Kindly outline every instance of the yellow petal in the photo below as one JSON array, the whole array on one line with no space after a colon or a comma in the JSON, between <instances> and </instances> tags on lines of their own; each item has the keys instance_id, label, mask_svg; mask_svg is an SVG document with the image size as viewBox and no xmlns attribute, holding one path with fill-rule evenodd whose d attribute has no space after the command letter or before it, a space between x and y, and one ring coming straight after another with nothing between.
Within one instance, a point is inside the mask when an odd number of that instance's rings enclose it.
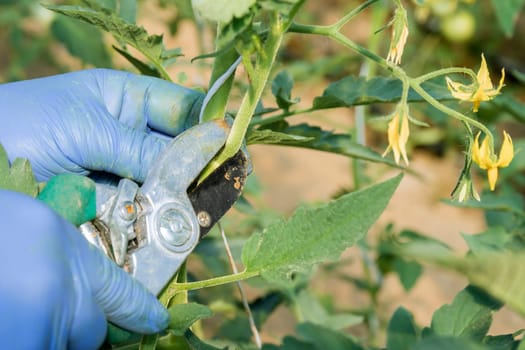
<instances>
[{"instance_id":1,"label":"yellow petal","mask_svg":"<svg viewBox=\"0 0 525 350\"><path fill-rule=\"evenodd\" d=\"M489 140L486 136L481 144L479 151L479 156L480 162L477 164L479 165L481 169L488 169L492 167L496 167L497 166L494 161L493 159L491 150L489 146Z\"/></svg>"},{"instance_id":2,"label":"yellow petal","mask_svg":"<svg viewBox=\"0 0 525 350\"><path fill-rule=\"evenodd\" d=\"M487 172L490 190L493 191L494 191L498 176L498 168L496 167L491 167L493 168L488 168Z\"/></svg>"},{"instance_id":3,"label":"yellow petal","mask_svg":"<svg viewBox=\"0 0 525 350\"><path fill-rule=\"evenodd\" d=\"M485 90L492 90L493 88L492 82L491 82L489 73L486 61L483 54L481 54L482 61L481 64L480 68L477 75L477 80L479 84L479 89Z\"/></svg>"},{"instance_id":4,"label":"yellow petal","mask_svg":"<svg viewBox=\"0 0 525 350\"><path fill-rule=\"evenodd\" d=\"M472 160L479 165L481 161L480 155L479 140L480 133L479 131L475 138L474 143L472 147Z\"/></svg>"},{"instance_id":5,"label":"yellow petal","mask_svg":"<svg viewBox=\"0 0 525 350\"><path fill-rule=\"evenodd\" d=\"M473 112L478 112L480 103L483 100L478 99L474 99L476 100L473 100Z\"/></svg>"},{"instance_id":6,"label":"yellow petal","mask_svg":"<svg viewBox=\"0 0 525 350\"><path fill-rule=\"evenodd\" d=\"M498 94L503 86L504 86L505 72L504 68L502 68L501 72L501 76L498 87L496 91L497 91Z\"/></svg>"},{"instance_id":7,"label":"yellow petal","mask_svg":"<svg viewBox=\"0 0 525 350\"><path fill-rule=\"evenodd\" d=\"M410 164L409 163L406 150L406 144L408 140L409 136L409 124L408 117L406 114L402 116L401 128L398 140L399 150L404 160L406 165Z\"/></svg>"},{"instance_id":8,"label":"yellow petal","mask_svg":"<svg viewBox=\"0 0 525 350\"><path fill-rule=\"evenodd\" d=\"M447 87L450 92L451 92L452 96L458 99L466 101L469 101L472 95L472 91L470 87L460 83L452 81L450 78L446 77Z\"/></svg>"},{"instance_id":9,"label":"yellow petal","mask_svg":"<svg viewBox=\"0 0 525 350\"><path fill-rule=\"evenodd\" d=\"M514 155L513 143L511 138L508 133L507 134L504 130L504 140L501 148L497 165L499 167L507 167L513 159Z\"/></svg>"},{"instance_id":10,"label":"yellow petal","mask_svg":"<svg viewBox=\"0 0 525 350\"><path fill-rule=\"evenodd\" d=\"M393 119L389 122L388 126L388 130L387 132L388 136L389 148L393 151L396 164L399 164L400 154L398 146L399 132L399 116L400 115L396 114Z\"/></svg>"}]
</instances>

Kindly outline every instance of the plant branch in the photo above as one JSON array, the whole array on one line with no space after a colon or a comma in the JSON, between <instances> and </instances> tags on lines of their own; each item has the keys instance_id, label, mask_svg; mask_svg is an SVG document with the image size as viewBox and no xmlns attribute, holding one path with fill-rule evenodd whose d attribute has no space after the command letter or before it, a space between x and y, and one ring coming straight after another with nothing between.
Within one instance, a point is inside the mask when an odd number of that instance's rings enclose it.
<instances>
[{"instance_id":1,"label":"plant branch","mask_svg":"<svg viewBox=\"0 0 525 350\"><path fill-rule=\"evenodd\" d=\"M474 71L468 68L450 67L451 68L446 68L431 72L418 77L413 79L413 80L419 84L420 84L425 81L435 78L442 75L459 73L468 75L472 78L474 82L478 79Z\"/></svg>"},{"instance_id":2,"label":"plant branch","mask_svg":"<svg viewBox=\"0 0 525 350\"><path fill-rule=\"evenodd\" d=\"M170 286L166 293L172 296L181 291L188 290L194 290L222 285L239 281L247 279L258 276L261 273L258 271L247 271L245 270L239 273L222 276L200 281L180 283L175 283Z\"/></svg>"},{"instance_id":3,"label":"plant branch","mask_svg":"<svg viewBox=\"0 0 525 350\"><path fill-rule=\"evenodd\" d=\"M379 0L369 0L364 3L351 11L332 25L329 27L331 27L338 31L348 22L354 17L360 13L368 7Z\"/></svg>"}]
</instances>

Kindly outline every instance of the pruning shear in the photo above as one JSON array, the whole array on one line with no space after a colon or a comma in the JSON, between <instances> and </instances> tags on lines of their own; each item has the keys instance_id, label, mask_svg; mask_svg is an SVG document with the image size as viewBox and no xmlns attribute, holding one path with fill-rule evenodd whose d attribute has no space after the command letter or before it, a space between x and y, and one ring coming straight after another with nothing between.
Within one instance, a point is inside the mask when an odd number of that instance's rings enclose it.
<instances>
[{"instance_id":1,"label":"pruning shear","mask_svg":"<svg viewBox=\"0 0 525 350\"><path fill-rule=\"evenodd\" d=\"M138 280L155 295L159 294L200 240L231 207L241 194L248 172L248 162L244 152L240 151L202 181L197 183L198 176L206 166L223 146L229 133L229 125L224 121L213 121L196 125L174 138L152 166L142 186L128 179L121 179L117 185L97 184L96 190L97 214L95 219L81 225L80 230L87 239Z\"/></svg>"}]
</instances>

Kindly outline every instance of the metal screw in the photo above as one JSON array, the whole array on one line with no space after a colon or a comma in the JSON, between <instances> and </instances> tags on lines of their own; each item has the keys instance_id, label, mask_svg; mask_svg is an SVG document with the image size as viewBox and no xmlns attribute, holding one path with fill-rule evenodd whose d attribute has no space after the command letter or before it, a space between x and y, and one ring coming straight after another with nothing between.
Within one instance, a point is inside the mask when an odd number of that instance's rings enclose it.
<instances>
[{"instance_id":1,"label":"metal screw","mask_svg":"<svg viewBox=\"0 0 525 350\"><path fill-rule=\"evenodd\" d=\"M183 214L177 210L173 209L169 209L164 212L159 219L159 231L162 238L169 244L175 246L182 246L189 240L192 235L191 225Z\"/></svg>"},{"instance_id":2,"label":"metal screw","mask_svg":"<svg viewBox=\"0 0 525 350\"><path fill-rule=\"evenodd\" d=\"M129 201L124 201L120 206L119 210L119 214L122 219L127 221L131 221L136 219L137 213L136 205L133 202Z\"/></svg>"},{"instance_id":3,"label":"metal screw","mask_svg":"<svg viewBox=\"0 0 525 350\"><path fill-rule=\"evenodd\" d=\"M201 227L209 227L211 224L211 217L209 213L205 211L200 211L197 215L197 219Z\"/></svg>"}]
</instances>

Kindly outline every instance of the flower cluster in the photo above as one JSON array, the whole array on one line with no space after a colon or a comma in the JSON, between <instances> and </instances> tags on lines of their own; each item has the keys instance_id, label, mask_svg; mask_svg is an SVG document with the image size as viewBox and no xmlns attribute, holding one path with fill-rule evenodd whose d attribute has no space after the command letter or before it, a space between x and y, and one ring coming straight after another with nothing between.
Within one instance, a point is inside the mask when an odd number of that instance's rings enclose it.
<instances>
[{"instance_id":1,"label":"flower cluster","mask_svg":"<svg viewBox=\"0 0 525 350\"><path fill-rule=\"evenodd\" d=\"M482 53L481 58L482 59L480 68L477 74L477 81L470 85L466 85L453 81L447 77L446 80L448 88L452 95L460 100L473 102L473 111L477 112L481 102L490 100L500 93L500 91L503 86L505 75L504 69L502 69L502 73L497 90L495 89L491 81L486 61Z\"/></svg>"},{"instance_id":2,"label":"flower cluster","mask_svg":"<svg viewBox=\"0 0 525 350\"><path fill-rule=\"evenodd\" d=\"M514 156L514 149L512 140L509 134L503 130L503 141L498 157L495 153L493 137L485 127L485 137L480 144L480 132L474 137L470 135L470 144L467 165L453 193L453 197L460 201L472 198L479 200L479 196L475 190L470 175L470 165L473 161L482 169L487 171L490 190L494 190L498 176L498 168L508 167ZM447 86L452 96L460 100L473 103L473 112L477 112L481 102L489 101L499 94L503 86L506 72L502 69L500 81L496 89L492 83L485 58L482 53L480 67L473 84L467 85L446 78ZM408 165L406 146L409 136L409 110L406 99L400 102L391 116L391 120L388 125L388 146L383 156L392 151L397 165L403 157L404 162ZM406 41L406 34L397 36L397 41L393 40L390 51L388 60L392 60L395 64L399 63L403 48ZM396 28L407 28L400 25ZM398 23L402 23L401 18ZM468 120L468 117L463 117Z\"/></svg>"}]
</instances>

